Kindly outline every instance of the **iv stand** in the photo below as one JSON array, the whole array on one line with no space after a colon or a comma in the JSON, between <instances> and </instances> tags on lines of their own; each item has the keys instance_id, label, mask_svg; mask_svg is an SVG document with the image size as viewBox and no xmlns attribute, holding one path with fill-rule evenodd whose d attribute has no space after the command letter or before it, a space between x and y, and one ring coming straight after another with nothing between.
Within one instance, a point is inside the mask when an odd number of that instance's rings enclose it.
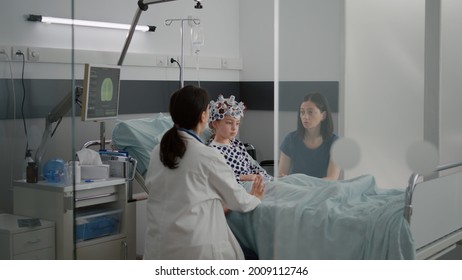
<instances>
[{"instance_id":1,"label":"iv stand","mask_svg":"<svg viewBox=\"0 0 462 280\"><path fill-rule=\"evenodd\" d=\"M194 19L190 17L186 19L169 19L165 20L165 24L166 26L170 26L171 25L173 21L181 21L180 33L181 37L181 47L180 66L180 81L181 87L184 87L184 23L186 20L191 27L193 23L194 24L197 25L201 24L199 19Z\"/></svg>"}]
</instances>

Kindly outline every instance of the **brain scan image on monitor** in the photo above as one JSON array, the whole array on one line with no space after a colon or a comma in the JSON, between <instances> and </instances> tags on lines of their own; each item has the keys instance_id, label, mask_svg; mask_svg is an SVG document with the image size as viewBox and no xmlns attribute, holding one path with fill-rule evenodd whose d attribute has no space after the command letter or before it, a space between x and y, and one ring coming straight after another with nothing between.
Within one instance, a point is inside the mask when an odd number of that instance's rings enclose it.
<instances>
[{"instance_id":1,"label":"brain scan image on monitor","mask_svg":"<svg viewBox=\"0 0 462 280\"><path fill-rule=\"evenodd\" d=\"M100 65L96 65L86 64L85 66L82 108L81 119L84 121L88 121L92 120L95 121L116 118L118 115L120 78L120 66Z\"/></svg>"}]
</instances>

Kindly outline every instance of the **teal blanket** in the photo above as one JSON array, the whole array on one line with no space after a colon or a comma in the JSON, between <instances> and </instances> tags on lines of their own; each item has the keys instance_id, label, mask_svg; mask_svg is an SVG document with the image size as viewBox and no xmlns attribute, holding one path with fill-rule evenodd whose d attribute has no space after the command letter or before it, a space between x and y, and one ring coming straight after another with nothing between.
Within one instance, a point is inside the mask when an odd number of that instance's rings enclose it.
<instances>
[{"instance_id":1,"label":"teal blanket","mask_svg":"<svg viewBox=\"0 0 462 280\"><path fill-rule=\"evenodd\" d=\"M378 189L373 176L363 176L349 180L331 182L300 174L293 174L267 184L267 191L262 203L254 211L247 213L230 212L227 216L229 226L242 244L257 253L260 259L318 259L322 260L333 259L415 259L414 243L409 226L403 216L404 200L404 189ZM244 187L249 190L251 185L247 181Z\"/></svg>"}]
</instances>

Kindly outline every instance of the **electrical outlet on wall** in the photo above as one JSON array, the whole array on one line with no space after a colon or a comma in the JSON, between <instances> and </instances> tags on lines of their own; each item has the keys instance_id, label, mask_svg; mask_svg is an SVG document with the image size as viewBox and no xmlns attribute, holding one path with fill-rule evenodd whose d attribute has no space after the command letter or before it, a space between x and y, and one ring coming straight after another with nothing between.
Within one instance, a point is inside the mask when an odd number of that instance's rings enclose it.
<instances>
[{"instance_id":1,"label":"electrical outlet on wall","mask_svg":"<svg viewBox=\"0 0 462 280\"><path fill-rule=\"evenodd\" d=\"M176 67L179 65L176 63L179 63L179 57L175 56L168 56L168 60L167 62L169 67ZM173 61L174 60L176 61Z\"/></svg>"},{"instance_id":2,"label":"electrical outlet on wall","mask_svg":"<svg viewBox=\"0 0 462 280\"><path fill-rule=\"evenodd\" d=\"M11 49L11 47L5 46L0 46L0 61L8 61L6 60L10 59Z\"/></svg>"},{"instance_id":3,"label":"electrical outlet on wall","mask_svg":"<svg viewBox=\"0 0 462 280\"><path fill-rule=\"evenodd\" d=\"M167 60L167 56L166 55L164 56L156 56L156 66L162 67L166 67L168 64Z\"/></svg>"},{"instance_id":4,"label":"electrical outlet on wall","mask_svg":"<svg viewBox=\"0 0 462 280\"><path fill-rule=\"evenodd\" d=\"M27 47L27 60L33 62L38 62L40 57L40 53L38 49L29 47L28 49Z\"/></svg>"},{"instance_id":5,"label":"electrical outlet on wall","mask_svg":"<svg viewBox=\"0 0 462 280\"><path fill-rule=\"evenodd\" d=\"M224 58L222 58L221 63L221 68L224 69L228 69L229 67L229 63L228 59Z\"/></svg>"},{"instance_id":6,"label":"electrical outlet on wall","mask_svg":"<svg viewBox=\"0 0 462 280\"><path fill-rule=\"evenodd\" d=\"M0 54L7 54L9 57L10 53L10 49L12 48L5 46L0 46Z\"/></svg>"},{"instance_id":7,"label":"electrical outlet on wall","mask_svg":"<svg viewBox=\"0 0 462 280\"><path fill-rule=\"evenodd\" d=\"M26 47L14 46L13 46L11 50L12 50L11 56L11 60L14 61L18 61L27 60L27 49Z\"/></svg>"}]
</instances>

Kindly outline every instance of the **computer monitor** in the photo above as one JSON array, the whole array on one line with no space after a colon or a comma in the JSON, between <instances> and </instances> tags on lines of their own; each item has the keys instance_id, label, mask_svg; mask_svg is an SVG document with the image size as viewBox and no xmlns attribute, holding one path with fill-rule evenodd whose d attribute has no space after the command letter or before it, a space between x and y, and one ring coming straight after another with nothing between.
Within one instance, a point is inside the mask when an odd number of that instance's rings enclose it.
<instances>
[{"instance_id":1,"label":"computer monitor","mask_svg":"<svg viewBox=\"0 0 462 280\"><path fill-rule=\"evenodd\" d=\"M120 66L108 65L101 65L85 64L83 90L81 118L82 121L97 121L115 118L118 116L119 100L120 78Z\"/></svg>"}]
</instances>

